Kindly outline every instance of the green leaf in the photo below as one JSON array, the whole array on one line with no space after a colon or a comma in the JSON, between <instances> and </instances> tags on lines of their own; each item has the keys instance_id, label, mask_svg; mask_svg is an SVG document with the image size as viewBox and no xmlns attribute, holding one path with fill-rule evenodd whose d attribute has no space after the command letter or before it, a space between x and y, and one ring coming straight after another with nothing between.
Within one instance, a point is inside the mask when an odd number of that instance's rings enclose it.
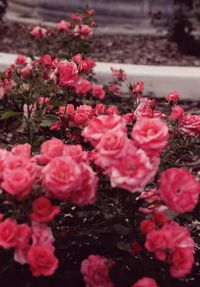
<instances>
[{"instance_id":1,"label":"green leaf","mask_svg":"<svg viewBox=\"0 0 200 287\"><path fill-rule=\"evenodd\" d=\"M41 127L48 127L55 123L57 123L59 121L57 116L55 115L48 114L50 115L45 115L43 118L41 123L40 124Z\"/></svg>"},{"instance_id":2,"label":"green leaf","mask_svg":"<svg viewBox=\"0 0 200 287\"><path fill-rule=\"evenodd\" d=\"M20 113L19 112L9 111L4 112L6 113L1 114L0 119L1 120L6 120L10 118L11 117L16 117L20 115Z\"/></svg>"}]
</instances>

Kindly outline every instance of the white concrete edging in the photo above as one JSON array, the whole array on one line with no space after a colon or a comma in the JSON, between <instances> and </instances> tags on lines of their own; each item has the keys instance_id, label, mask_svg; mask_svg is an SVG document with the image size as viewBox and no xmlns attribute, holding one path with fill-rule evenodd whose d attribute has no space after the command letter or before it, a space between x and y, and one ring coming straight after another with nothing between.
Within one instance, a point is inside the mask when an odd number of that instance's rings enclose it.
<instances>
[{"instance_id":1,"label":"white concrete edging","mask_svg":"<svg viewBox=\"0 0 200 287\"><path fill-rule=\"evenodd\" d=\"M111 80L111 67L115 69L123 69L127 74L127 81L123 85L123 91L127 91L127 87L128 83L132 83L138 81L143 81L145 86L145 94L147 95L152 93L154 97L164 97L170 92L174 90L178 91L180 93L181 99L200 100L200 67L188 67L166 66L156 66L123 64L111 63L97 62L94 70L96 74L96 76L100 83L104 84ZM5 70L9 65L14 63L17 56L18 55L14 54L0 53L0 71Z\"/></svg>"}]
</instances>

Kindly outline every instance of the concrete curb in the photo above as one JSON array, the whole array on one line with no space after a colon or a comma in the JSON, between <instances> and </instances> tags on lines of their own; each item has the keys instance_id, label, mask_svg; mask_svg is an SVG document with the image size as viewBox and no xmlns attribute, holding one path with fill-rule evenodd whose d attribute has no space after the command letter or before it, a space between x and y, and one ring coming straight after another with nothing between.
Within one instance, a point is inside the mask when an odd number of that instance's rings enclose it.
<instances>
[{"instance_id":1,"label":"concrete curb","mask_svg":"<svg viewBox=\"0 0 200 287\"><path fill-rule=\"evenodd\" d=\"M173 90L177 90L181 95L181 99L196 100L200 100L200 67L185 67L163 66L149 66L139 65L121 64L111 63L97 62L95 69L96 76L100 83L104 84L111 80L111 67L118 69L120 68L124 70L127 74L127 81L123 85L122 89L127 92L127 87L128 83L132 83L138 81L143 81L145 85L145 94L152 94L156 97L165 97L169 92ZM0 53L0 72L7 68L10 64L14 63L17 56L14 54Z\"/></svg>"}]
</instances>

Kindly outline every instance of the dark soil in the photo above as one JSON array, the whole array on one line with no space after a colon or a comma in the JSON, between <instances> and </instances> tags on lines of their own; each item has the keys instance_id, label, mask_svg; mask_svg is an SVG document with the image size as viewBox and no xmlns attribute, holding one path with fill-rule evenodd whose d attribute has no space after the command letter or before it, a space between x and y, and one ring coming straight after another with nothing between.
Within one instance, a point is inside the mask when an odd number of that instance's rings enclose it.
<instances>
[{"instance_id":1,"label":"dark soil","mask_svg":"<svg viewBox=\"0 0 200 287\"><path fill-rule=\"evenodd\" d=\"M169 65L192 66L200 66L200 55L198 56L185 55L178 51L177 45L169 41L166 37L144 36L120 35L94 35L90 55L94 60L98 61L122 63L154 65ZM20 25L16 23L0 23L0 51L3 52L12 53L29 54L32 48L26 39L22 37Z\"/></svg>"}]
</instances>

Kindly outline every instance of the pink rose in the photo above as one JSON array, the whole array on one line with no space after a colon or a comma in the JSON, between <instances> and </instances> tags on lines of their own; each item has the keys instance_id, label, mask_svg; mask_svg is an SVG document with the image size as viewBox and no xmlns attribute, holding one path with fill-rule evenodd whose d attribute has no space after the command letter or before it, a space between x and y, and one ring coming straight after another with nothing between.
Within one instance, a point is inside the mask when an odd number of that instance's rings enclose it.
<instances>
[{"instance_id":1,"label":"pink rose","mask_svg":"<svg viewBox=\"0 0 200 287\"><path fill-rule=\"evenodd\" d=\"M86 128L83 130L82 135L85 139L86 141L90 141L95 147L100 140L103 134L105 134L107 131L112 132L117 132L120 130L127 132L126 131L126 127L125 123L121 117L116 115L101 115L103 116L98 116L98 117L91 120Z\"/></svg>"},{"instance_id":2,"label":"pink rose","mask_svg":"<svg viewBox=\"0 0 200 287\"><path fill-rule=\"evenodd\" d=\"M134 119L135 119L135 117L134 113L126 113L128 114L124 114L122 117L125 121L127 125L131 125L132 124Z\"/></svg>"},{"instance_id":3,"label":"pink rose","mask_svg":"<svg viewBox=\"0 0 200 287\"><path fill-rule=\"evenodd\" d=\"M5 249L9 249L7 248L14 247L16 244L17 226L17 221L9 218L1 222L0 223L0 246L4 248Z\"/></svg>"},{"instance_id":4,"label":"pink rose","mask_svg":"<svg viewBox=\"0 0 200 287\"><path fill-rule=\"evenodd\" d=\"M34 182L35 176L35 174L33 174L26 168L20 167L22 168L13 169L12 171L6 172L3 173L3 181L1 186L4 190L10 194L15 196L21 199L28 195L31 191Z\"/></svg>"},{"instance_id":5,"label":"pink rose","mask_svg":"<svg viewBox=\"0 0 200 287\"><path fill-rule=\"evenodd\" d=\"M16 61L15 60L16 65L24 65L26 63L27 59L28 58L24 55L18 55Z\"/></svg>"},{"instance_id":6,"label":"pink rose","mask_svg":"<svg viewBox=\"0 0 200 287\"><path fill-rule=\"evenodd\" d=\"M96 200L96 194L97 188L98 178L90 166L86 163L82 163L81 165L80 163L81 170L81 174L82 184L78 189L74 189L71 194L69 201L75 204L81 205L94 204Z\"/></svg>"},{"instance_id":7,"label":"pink rose","mask_svg":"<svg viewBox=\"0 0 200 287\"><path fill-rule=\"evenodd\" d=\"M200 116L198 115L186 114L188 115L183 115L181 119L181 125L180 127L183 132L192 136L200 135Z\"/></svg>"},{"instance_id":8,"label":"pink rose","mask_svg":"<svg viewBox=\"0 0 200 287\"><path fill-rule=\"evenodd\" d=\"M30 33L33 37L38 38L45 38L43 37L47 36L47 31L48 33L47 29L43 28L39 26L35 26L31 31Z\"/></svg>"},{"instance_id":9,"label":"pink rose","mask_svg":"<svg viewBox=\"0 0 200 287\"><path fill-rule=\"evenodd\" d=\"M183 108L179 106L175 106L173 107L172 108L172 114L171 112L170 119L172 120L176 120L181 119L184 113L183 109L181 109Z\"/></svg>"},{"instance_id":10,"label":"pink rose","mask_svg":"<svg viewBox=\"0 0 200 287\"><path fill-rule=\"evenodd\" d=\"M17 226L16 237L16 247L21 250L26 249L29 244L29 243L31 236L31 229L28 225L24 223L25 224L21 224Z\"/></svg>"},{"instance_id":11,"label":"pink rose","mask_svg":"<svg viewBox=\"0 0 200 287\"><path fill-rule=\"evenodd\" d=\"M83 94L83 95L89 92L91 88L91 84L88 80L84 79L80 79L76 84L75 89L76 89L76 93L79 94Z\"/></svg>"},{"instance_id":12,"label":"pink rose","mask_svg":"<svg viewBox=\"0 0 200 287\"><path fill-rule=\"evenodd\" d=\"M30 266L32 273L35 277L38 277L42 275L47 276L49 276L53 274L58 267L58 260L55 256L54 254L54 250L53 246L49 244L50 245L35 245L30 248L27 255L27 261Z\"/></svg>"},{"instance_id":13,"label":"pink rose","mask_svg":"<svg viewBox=\"0 0 200 287\"><path fill-rule=\"evenodd\" d=\"M106 171L110 178L112 187L118 187L126 189L130 192L135 192L142 191L146 185L148 183L153 180L158 168L159 164L159 159L155 159L151 161L143 150L137 148L130 142L128 147L126 156L125 156L117 161Z\"/></svg>"},{"instance_id":14,"label":"pink rose","mask_svg":"<svg viewBox=\"0 0 200 287\"><path fill-rule=\"evenodd\" d=\"M74 116L73 121L76 126L80 126L81 127L87 124L89 120L93 117L93 110L91 106L85 105L80 105L76 110Z\"/></svg>"},{"instance_id":15,"label":"pink rose","mask_svg":"<svg viewBox=\"0 0 200 287\"><path fill-rule=\"evenodd\" d=\"M49 227L45 224L40 223L35 221L33 221L32 224L32 245L45 245L52 244L55 240L53 235L52 232L51 228Z\"/></svg>"},{"instance_id":16,"label":"pink rose","mask_svg":"<svg viewBox=\"0 0 200 287\"><path fill-rule=\"evenodd\" d=\"M64 143L61 140L55 138L48 140L42 143L41 148L41 154L35 157L41 163L46 164L50 162L53 158L60 156L63 154L64 147Z\"/></svg>"},{"instance_id":17,"label":"pink rose","mask_svg":"<svg viewBox=\"0 0 200 287\"><path fill-rule=\"evenodd\" d=\"M140 226L140 230L143 234L147 234L151 231L154 230L156 226L154 222L150 220L146 219L145 219L141 221Z\"/></svg>"},{"instance_id":18,"label":"pink rose","mask_svg":"<svg viewBox=\"0 0 200 287\"><path fill-rule=\"evenodd\" d=\"M139 82L134 83L132 89L132 93L135 94L133 93L143 94L144 88L144 83L141 81L137 81Z\"/></svg>"},{"instance_id":19,"label":"pink rose","mask_svg":"<svg viewBox=\"0 0 200 287\"><path fill-rule=\"evenodd\" d=\"M71 193L75 190L79 189L79 188L82 184L81 169L79 164L74 161L71 157L67 156L60 156L62 157L57 157L51 160L51 162L44 167L43 170L43 185L46 189L48 194L54 198L61 200L68 200L71 195Z\"/></svg>"},{"instance_id":20,"label":"pink rose","mask_svg":"<svg viewBox=\"0 0 200 287\"><path fill-rule=\"evenodd\" d=\"M118 115L119 113L118 109L116 108L118 107L111 107L107 109L106 108L105 114L108 115Z\"/></svg>"},{"instance_id":21,"label":"pink rose","mask_svg":"<svg viewBox=\"0 0 200 287\"><path fill-rule=\"evenodd\" d=\"M194 209L198 202L200 190L200 184L190 172L184 169L178 168L171 168L163 172L162 172L160 177L159 192L161 198L167 205L169 209L175 212L180 213L190 212Z\"/></svg>"},{"instance_id":22,"label":"pink rose","mask_svg":"<svg viewBox=\"0 0 200 287\"><path fill-rule=\"evenodd\" d=\"M92 94L95 98L102 99L105 97L105 92L102 85L97 84L93 84L92 87Z\"/></svg>"},{"instance_id":23,"label":"pink rose","mask_svg":"<svg viewBox=\"0 0 200 287\"><path fill-rule=\"evenodd\" d=\"M43 196L38 198L33 202L32 207L32 212L30 215L31 220L36 221L43 223L46 223L52 220L53 220L54 217L59 214L60 210L60 207L58 206L53 206L50 200L47 198Z\"/></svg>"},{"instance_id":24,"label":"pink rose","mask_svg":"<svg viewBox=\"0 0 200 287\"><path fill-rule=\"evenodd\" d=\"M178 102L179 98L179 93L177 91L172 91L168 96L167 94L166 99L169 104L172 104L170 103L175 104Z\"/></svg>"},{"instance_id":25,"label":"pink rose","mask_svg":"<svg viewBox=\"0 0 200 287\"><path fill-rule=\"evenodd\" d=\"M167 126L161 119L157 118L153 119L147 118L143 118L136 122L136 123L133 128L131 135L132 137L140 147L146 151L148 155L151 155L156 156L160 154L166 146L168 142L169 135L169 131Z\"/></svg>"},{"instance_id":26,"label":"pink rose","mask_svg":"<svg viewBox=\"0 0 200 287\"><path fill-rule=\"evenodd\" d=\"M13 155L26 158L29 159L31 155L31 145L29 144L19 144L15 146L14 146L11 151Z\"/></svg>"},{"instance_id":27,"label":"pink rose","mask_svg":"<svg viewBox=\"0 0 200 287\"><path fill-rule=\"evenodd\" d=\"M134 284L133 283L132 287L158 287L158 286L155 280L151 278L147 277L143 277L143 278L139 280Z\"/></svg>"},{"instance_id":28,"label":"pink rose","mask_svg":"<svg viewBox=\"0 0 200 287\"><path fill-rule=\"evenodd\" d=\"M113 263L107 263L106 265L106 258L102 256L96 255L90 255L87 259L83 260L81 264L81 272L83 276L86 286L87 287L114 287L114 285L110 279L109 276L109 270Z\"/></svg>"},{"instance_id":29,"label":"pink rose","mask_svg":"<svg viewBox=\"0 0 200 287\"><path fill-rule=\"evenodd\" d=\"M21 73L22 77L27 78L30 76L33 68L32 65L27 65L20 70L20 75Z\"/></svg>"},{"instance_id":30,"label":"pink rose","mask_svg":"<svg viewBox=\"0 0 200 287\"><path fill-rule=\"evenodd\" d=\"M91 73L89 72L96 66L95 62L90 58L88 57L86 58L79 63L79 70L86 73L87 74Z\"/></svg>"},{"instance_id":31,"label":"pink rose","mask_svg":"<svg viewBox=\"0 0 200 287\"><path fill-rule=\"evenodd\" d=\"M53 63L52 59L50 55L46 54L47 55L43 55L40 60L43 66L47 67L51 67Z\"/></svg>"},{"instance_id":32,"label":"pink rose","mask_svg":"<svg viewBox=\"0 0 200 287\"><path fill-rule=\"evenodd\" d=\"M96 116L101 115L103 115L105 113L106 109L105 105L101 104L97 104L94 109L94 113Z\"/></svg>"},{"instance_id":33,"label":"pink rose","mask_svg":"<svg viewBox=\"0 0 200 287\"><path fill-rule=\"evenodd\" d=\"M88 155L86 151L83 151L82 146L80 145L65 145L63 153L63 155L72 157L72 159L78 163L80 163L82 161L87 161L88 157Z\"/></svg>"},{"instance_id":34,"label":"pink rose","mask_svg":"<svg viewBox=\"0 0 200 287\"><path fill-rule=\"evenodd\" d=\"M170 263L171 265L170 270L171 276L177 278L181 278L191 273L194 260L194 254L193 249L189 248L178 248L171 254L170 259Z\"/></svg>"},{"instance_id":35,"label":"pink rose","mask_svg":"<svg viewBox=\"0 0 200 287\"><path fill-rule=\"evenodd\" d=\"M127 78L127 76L124 70L122 69L117 69L111 68L113 78L115 78L119 81L125 81Z\"/></svg>"},{"instance_id":36,"label":"pink rose","mask_svg":"<svg viewBox=\"0 0 200 287\"><path fill-rule=\"evenodd\" d=\"M71 25L70 22L64 21L66 20L61 20L61 21L57 23L56 27L58 31L62 31L63 30L67 32L70 32Z\"/></svg>"},{"instance_id":37,"label":"pink rose","mask_svg":"<svg viewBox=\"0 0 200 287\"><path fill-rule=\"evenodd\" d=\"M74 35L76 36L80 36L80 38L86 40L90 38L90 37L93 33L93 31L91 27L87 25L81 25L77 24L74 29Z\"/></svg>"},{"instance_id":38,"label":"pink rose","mask_svg":"<svg viewBox=\"0 0 200 287\"><path fill-rule=\"evenodd\" d=\"M116 96L120 96L121 92L122 94L120 87L119 89L119 85L118 87L115 83L110 83L108 87L109 92L114 95Z\"/></svg>"},{"instance_id":39,"label":"pink rose","mask_svg":"<svg viewBox=\"0 0 200 287\"><path fill-rule=\"evenodd\" d=\"M69 62L65 60L65 61L60 62L58 66L59 76L59 85L62 87L66 87L73 86L75 85L77 81L79 76L78 74L78 70L77 65L73 62Z\"/></svg>"}]
</instances>

